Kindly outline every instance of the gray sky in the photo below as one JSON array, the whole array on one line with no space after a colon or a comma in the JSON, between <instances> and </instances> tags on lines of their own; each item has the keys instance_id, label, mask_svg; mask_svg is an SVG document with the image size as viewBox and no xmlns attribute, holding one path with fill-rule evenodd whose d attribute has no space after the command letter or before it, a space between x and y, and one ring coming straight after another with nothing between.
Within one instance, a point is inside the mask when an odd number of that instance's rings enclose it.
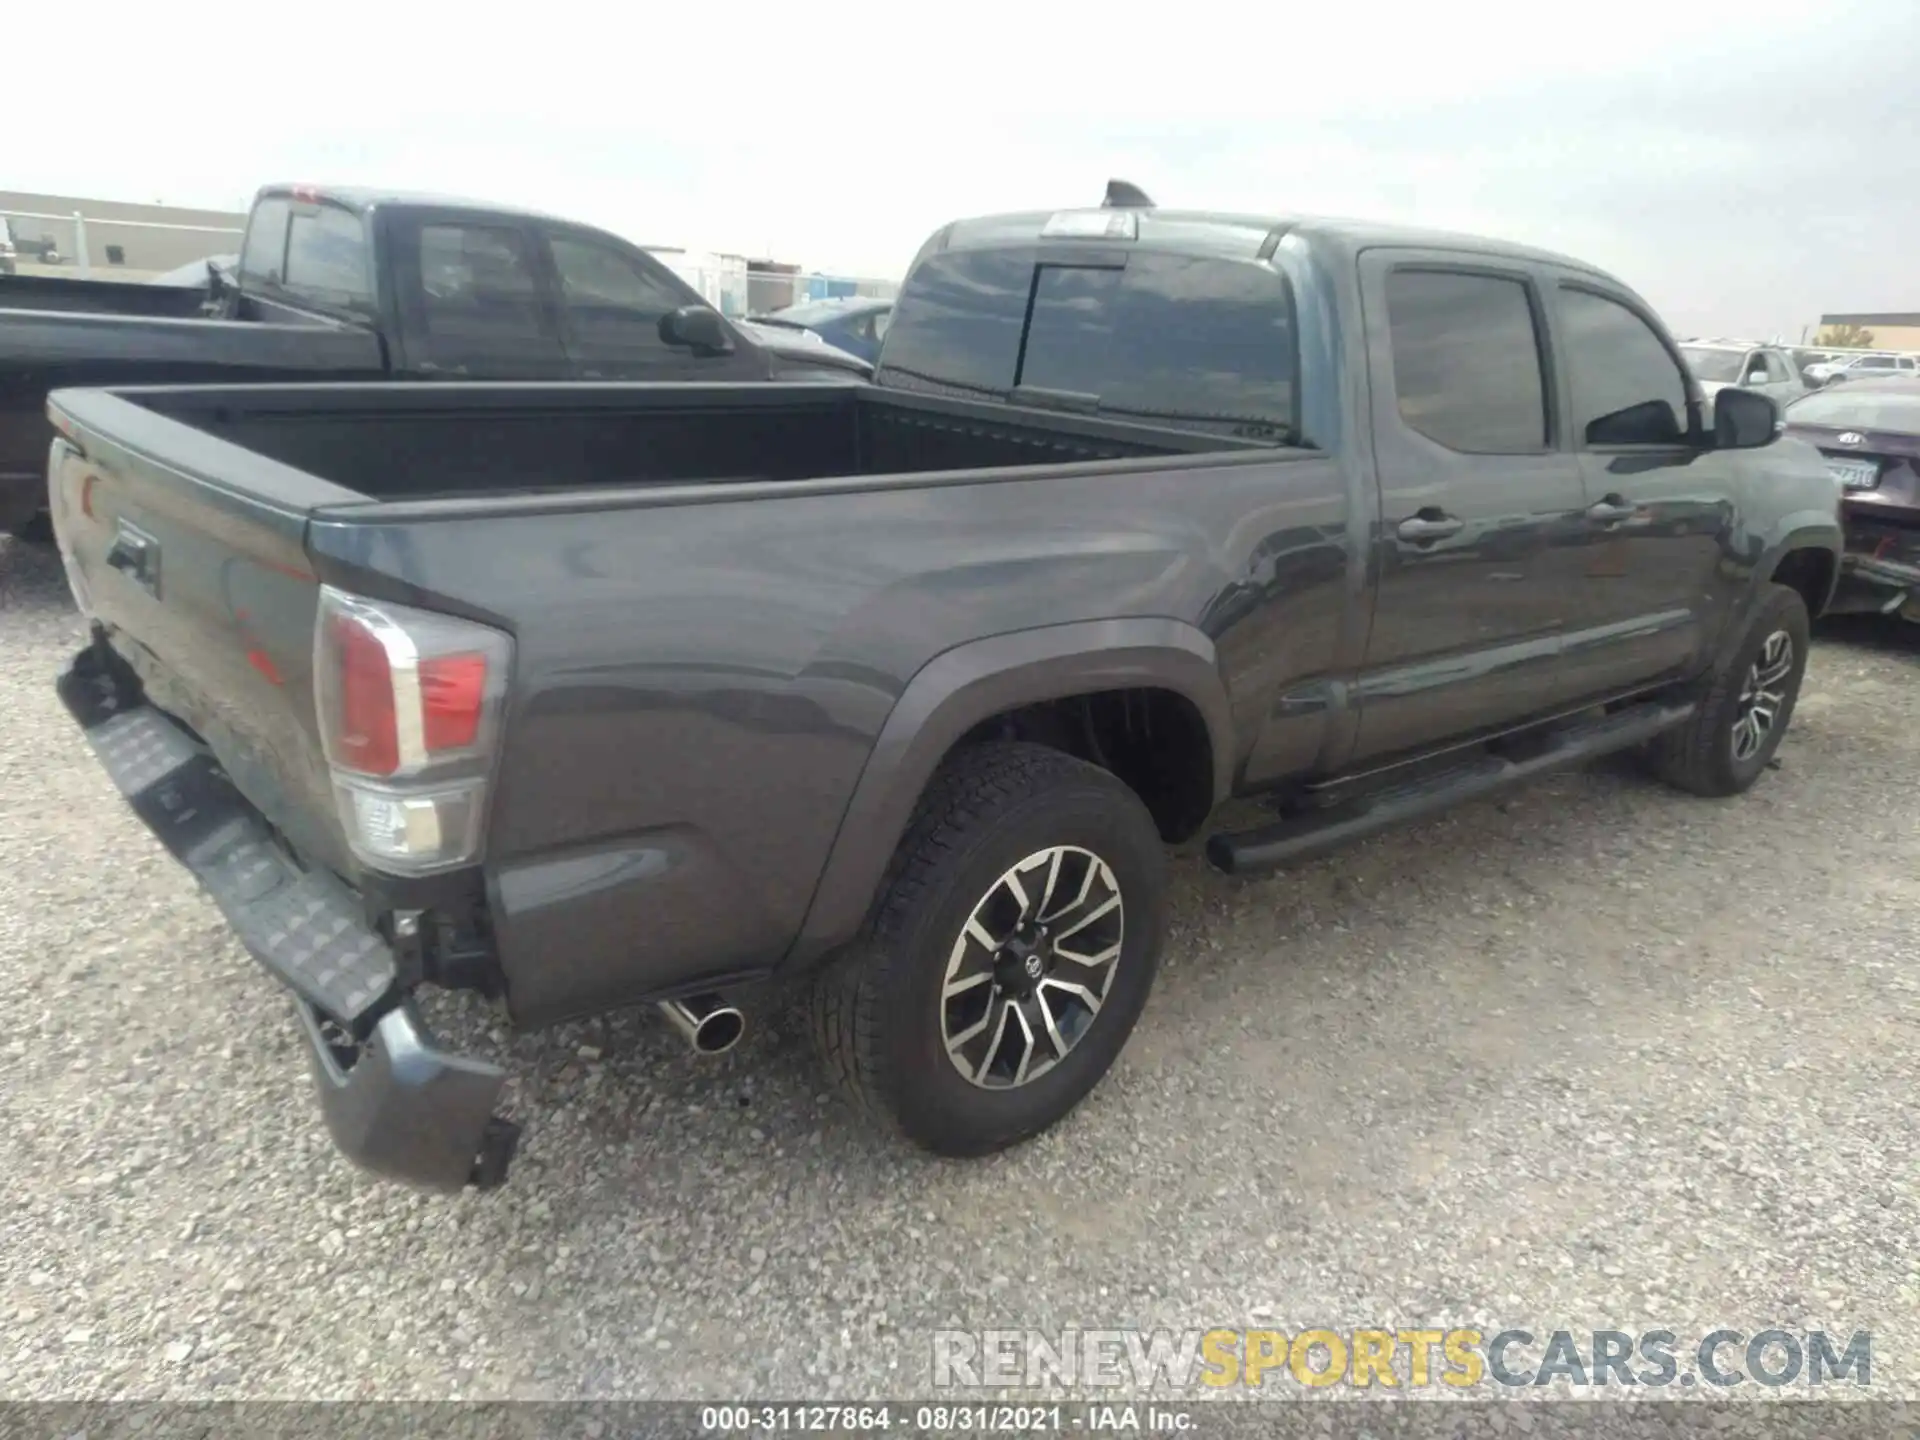
<instances>
[{"instance_id":1,"label":"gray sky","mask_svg":"<svg viewBox=\"0 0 1920 1440\"><path fill-rule=\"evenodd\" d=\"M1165 205L1362 216L1476 231L1562 249L1610 268L1647 295L1679 333L1797 333L1824 310L1920 309L1920 5L1916 0L1613 0L1608 5L1320 3L1311 18L1256 0L1109 5L963 0L936 5L817 0L771 5L434 5L331 0L321 6L186 8L98 0L82 7L19 5L6 21L10 54L52 56L80 44L74 63L9 67L0 187L236 208L265 180L339 181L449 191L534 205L600 224L638 241L773 255L823 269L898 275L927 233L961 214L1095 202L1110 174L1132 179Z\"/></svg>"}]
</instances>

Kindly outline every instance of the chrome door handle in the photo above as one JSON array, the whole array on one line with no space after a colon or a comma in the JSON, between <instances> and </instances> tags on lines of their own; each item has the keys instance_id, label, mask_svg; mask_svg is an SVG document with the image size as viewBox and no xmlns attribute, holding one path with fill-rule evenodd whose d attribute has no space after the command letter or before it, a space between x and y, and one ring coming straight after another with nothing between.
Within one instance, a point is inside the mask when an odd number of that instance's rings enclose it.
<instances>
[{"instance_id":1,"label":"chrome door handle","mask_svg":"<svg viewBox=\"0 0 1920 1440\"><path fill-rule=\"evenodd\" d=\"M1610 497L1590 507L1586 513L1591 521L1601 524L1616 524L1631 519L1638 512L1638 507L1620 501L1615 497Z\"/></svg>"},{"instance_id":2,"label":"chrome door handle","mask_svg":"<svg viewBox=\"0 0 1920 1440\"><path fill-rule=\"evenodd\" d=\"M1396 532L1400 539L1413 543L1425 543L1453 536L1464 528L1464 521L1456 517L1417 515L1399 523Z\"/></svg>"}]
</instances>

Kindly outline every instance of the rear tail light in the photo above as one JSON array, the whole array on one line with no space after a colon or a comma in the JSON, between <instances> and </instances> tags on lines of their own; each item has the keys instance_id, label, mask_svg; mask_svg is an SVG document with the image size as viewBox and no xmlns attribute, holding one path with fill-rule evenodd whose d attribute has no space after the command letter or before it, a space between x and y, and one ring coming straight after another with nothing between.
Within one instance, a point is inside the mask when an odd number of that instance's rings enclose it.
<instances>
[{"instance_id":1,"label":"rear tail light","mask_svg":"<svg viewBox=\"0 0 1920 1440\"><path fill-rule=\"evenodd\" d=\"M376 870L418 875L467 863L479 857L485 796L512 654L511 638L486 626L392 603L368 601L322 586L315 646L315 688L322 740L342 821L355 854Z\"/></svg>"}]
</instances>

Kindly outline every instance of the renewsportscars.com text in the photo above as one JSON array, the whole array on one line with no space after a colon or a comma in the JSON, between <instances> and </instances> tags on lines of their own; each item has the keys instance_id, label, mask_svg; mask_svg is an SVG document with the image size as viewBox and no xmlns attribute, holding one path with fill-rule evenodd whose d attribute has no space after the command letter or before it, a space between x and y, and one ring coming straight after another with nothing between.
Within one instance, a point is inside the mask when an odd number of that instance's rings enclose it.
<instances>
[{"instance_id":1,"label":"renewsportscars.com text","mask_svg":"<svg viewBox=\"0 0 1920 1440\"><path fill-rule=\"evenodd\" d=\"M1843 1337L1821 1331L1717 1329L1692 1338L1659 1328L1641 1332L1397 1327L1372 1329L1123 1330L936 1332L933 1338L933 1381L936 1387L1210 1389L1288 1386L1419 1389L1433 1387L1623 1387L1667 1389L1872 1385L1872 1334L1859 1330Z\"/></svg>"}]
</instances>

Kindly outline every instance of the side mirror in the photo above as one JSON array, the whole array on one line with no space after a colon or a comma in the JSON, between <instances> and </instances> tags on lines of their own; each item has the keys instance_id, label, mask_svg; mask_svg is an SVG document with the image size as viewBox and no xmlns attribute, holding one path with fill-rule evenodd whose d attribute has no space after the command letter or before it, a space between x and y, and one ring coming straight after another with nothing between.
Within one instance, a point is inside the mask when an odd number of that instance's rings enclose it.
<instances>
[{"instance_id":1,"label":"side mirror","mask_svg":"<svg viewBox=\"0 0 1920 1440\"><path fill-rule=\"evenodd\" d=\"M1750 386L1755 385L1760 385L1768 383L1768 376L1765 371L1756 369L1748 374L1743 383Z\"/></svg>"},{"instance_id":2,"label":"side mirror","mask_svg":"<svg viewBox=\"0 0 1920 1440\"><path fill-rule=\"evenodd\" d=\"M1726 389L1715 396L1713 409L1714 447L1725 450L1760 448L1776 440L1781 419L1779 408L1771 398L1763 394L1739 389Z\"/></svg>"},{"instance_id":3,"label":"side mirror","mask_svg":"<svg viewBox=\"0 0 1920 1440\"><path fill-rule=\"evenodd\" d=\"M732 353L735 347L730 330L717 312L707 307L688 305L668 312L661 317L658 328L662 341L671 346L688 346L700 355L722 355Z\"/></svg>"}]
</instances>

